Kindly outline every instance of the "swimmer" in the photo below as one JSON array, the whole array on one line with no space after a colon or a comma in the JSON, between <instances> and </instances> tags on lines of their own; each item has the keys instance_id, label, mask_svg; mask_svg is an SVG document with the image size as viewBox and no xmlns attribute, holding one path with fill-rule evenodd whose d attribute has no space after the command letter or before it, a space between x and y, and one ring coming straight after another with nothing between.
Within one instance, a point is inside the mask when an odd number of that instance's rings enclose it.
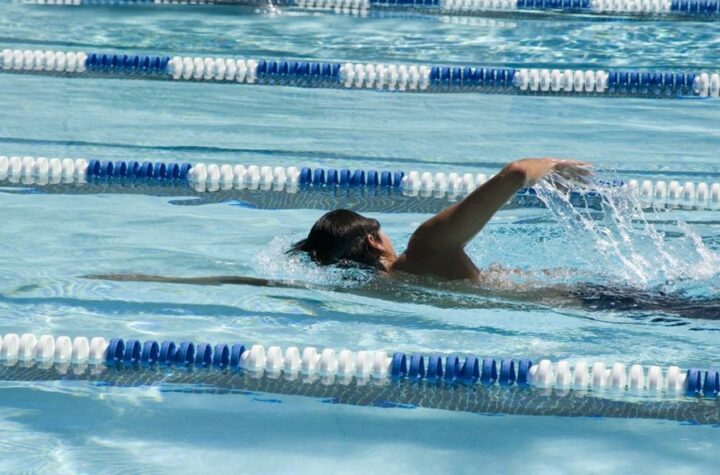
<instances>
[{"instance_id":1,"label":"swimmer","mask_svg":"<svg viewBox=\"0 0 720 475\"><path fill-rule=\"evenodd\" d=\"M586 181L591 175L591 164L583 162L550 158L534 159L529 158L509 163L498 173L459 202L448 207L422 224L414 231L404 252L398 256L390 239L381 229L379 222L346 209L338 209L325 214L315 223L307 237L294 245L290 252L306 252L314 262L324 265L341 264L357 264L371 267L391 274L400 273L431 276L447 280L478 279L482 274L463 249L477 235L500 208L521 188L533 186L550 174L556 174L569 181Z\"/></svg>"},{"instance_id":2,"label":"swimmer","mask_svg":"<svg viewBox=\"0 0 720 475\"><path fill-rule=\"evenodd\" d=\"M320 265L352 265L373 268L388 274L400 273L434 277L446 280L477 279L482 275L463 248L477 235L500 208L521 188L533 186L551 173L570 181L585 181L592 175L590 163L550 158L528 158L509 163L498 173L459 202L448 207L419 226L412 235L405 251L398 256L387 234L382 231L378 221L346 209L337 209L322 216L313 226L307 238L295 243L289 252L303 252ZM109 280L123 280L191 283L203 285L244 284L263 286L286 286L279 282L240 276L218 276L189 278L128 274L124 275L84 276L88 278L103 278Z\"/></svg>"},{"instance_id":3,"label":"swimmer","mask_svg":"<svg viewBox=\"0 0 720 475\"><path fill-rule=\"evenodd\" d=\"M583 308L589 310L658 311L691 318L717 318L719 302L690 298L678 292L666 293L611 285L585 284L572 286L517 283L511 279L522 271L496 267L480 270L463 249L484 227L495 214L519 189L532 186L544 179L556 186L563 186L557 182L586 182L592 175L592 166L586 162L543 158L519 160L509 163L498 173L459 202L450 206L421 224L413 233L404 252L398 255L390 239L382 230L379 222L347 209L332 210L316 221L306 238L294 244L288 252L307 254L316 264L373 269L378 277L353 288L342 287L341 291L394 300L422 301L438 307L454 306L475 308L488 305L470 296L492 297L491 306L525 306L530 303L538 306ZM304 288L303 284L243 276L178 277L137 274L104 274L82 276L93 279L202 285L244 285L283 288ZM455 298L447 300L428 290L438 287L467 294L467 301Z\"/></svg>"},{"instance_id":4,"label":"swimmer","mask_svg":"<svg viewBox=\"0 0 720 475\"><path fill-rule=\"evenodd\" d=\"M591 174L591 166L583 162L545 158L540 159L525 159L509 163L498 173L459 202L450 206L425 222L414 232L404 253L397 255L391 241L381 229L378 221L346 209L338 209L325 214L315 223L307 237L293 245L288 253L307 253L312 260L321 265L357 266L376 270L383 276L425 276L446 281L467 279L488 284L484 290L500 290L497 285L490 285L490 281L501 282L505 269L490 268L481 273L463 249L492 217L520 188L532 186L553 172L567 180L585 181ZM121 281L137 281L203 285L247 285L269 287L294 287L293 283L243 276L176 277L139 274L84 275L88 278ZM372 292L374 285L368 285L363 290ZM422 284L416 280L413 284Z\"/></svg>"}]
</instances>

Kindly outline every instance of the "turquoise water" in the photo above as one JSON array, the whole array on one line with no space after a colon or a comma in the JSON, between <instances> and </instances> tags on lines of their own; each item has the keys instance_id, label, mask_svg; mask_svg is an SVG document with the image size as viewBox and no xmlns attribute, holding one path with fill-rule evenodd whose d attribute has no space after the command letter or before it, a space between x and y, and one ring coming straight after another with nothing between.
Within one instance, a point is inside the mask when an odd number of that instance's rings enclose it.
<instances>
[{"instance_id":1,"label":"turquoise water","mask_svg":"<svg viewBox=\"0 0 720 475\"><path fill-rule=\"evenodd\" d=\"M416 352L456 352L497 357L523 357L706 367L719 366L717 320L696 320L661 311L596 311L523 304L446 289L396 297L334 290L336 275L283 255L289 244L305 234L321 210L253 210L227 203L177 207L171 198L132 194L49 194L0 192L3 220L0 231L0 334L24 332L286 345ZM142 159L281 165L493 172L509 159L553 155L591 160L608 177L719 181L717 101L418 95L224 85L33 77L0 74L0 154L133 160ZM476 472L479 465L501 472L577 473L582 472L705 472L713 467L719 429L658 421L479 415L420 409L361 408L324 404L310 398L278 397L280 404L251 396L172 393L150 388L105 388L85 385L1 383L2 471L129 472L206 471L321 472ZM250 56L369 61L420 61L498 65L693 68L713 67L718 47L718 23L599 22L561 17L550 21L477 19L467 25L403 18L354 18L336 15L264 14L245 8L47 8L0 4L1 47ZM717 294L720 235L716 212L680 210L636 215L601 213L596 221L608 236L586 231L580 218L561 219L562 205L550 209L503 210L468 249L480 266L499 264L536 274L547 268L574 269L549 279L560 284L582 275L592 282L630 282L645 289L666 288L709 299ZM106 272L138 272L177 275L233 274L292 280L311 288L269 289L89 281L79 275ZM428 215L374 213L399 248ZM621 242L619 254L606 245Z\"/></svg>"}]
</instances>

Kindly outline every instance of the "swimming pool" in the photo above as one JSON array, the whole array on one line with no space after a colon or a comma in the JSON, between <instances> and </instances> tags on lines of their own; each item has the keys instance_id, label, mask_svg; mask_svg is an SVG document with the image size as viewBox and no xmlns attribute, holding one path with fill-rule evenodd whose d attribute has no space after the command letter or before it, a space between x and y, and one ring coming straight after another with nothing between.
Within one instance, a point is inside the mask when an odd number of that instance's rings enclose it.
<instances>
[{"instance_id":1,"label":"swimming pool","mask_svg":"<svg viewBox=\"0 0 720 475\"><path fill-rule=\"evenodd\" d=\"M664 311L556 308L472 294L462 289L401 289L400 295L356 292L352 284L337 290L338 276L283 255L290 243L303 236L322 211L319 206L259 206L264 199L175 187L135 187L95 184L62 188L4 183L2 190L0 333L231 343L360 350L520 359L524 358L668 366L711 368L719 366L716 320L684 318ZM201 162L266 166L490 174L512 158L540 155L575 157L593 161L607 179L720 183L717 163L717 100L577 97L524 97L500 94L401 94L354 90L0 74L2 155L93 159L103 161ZM477 472L477 466L505 472L706 471L714 466L718 427L666 420L540 415L481 415L442 409L345 405L308 391L310 397L269 391L272 379L259 391L222 391L236 382L198 380L160 386L85 383L72 377L22 372L19 365L2 369L3 470L93 472L194 470L290 472L302 464L303 471ZM1 49L91 51L125 54L270 58L288 61L443 64L463 67L678 71L712 71L717 51L718 23L704 21L608 21L585 15L551 15L541 18L464 18L399 14L352 16L295 10L256 13L253 8L173 6L86 7L72 8L4 3L0 7ZM557 202L552 210L524 206L502 211L469 249L482 266L497 263L538 273L545 268L578 269L552 277L556 283L574 280L578 270L592 282L629 281L647 289L682 290L691 296L711 297L717 292L718 230L715 211L677 208L644 215L649 225L666 234L657 243L639 215L602 211L595 222L613 232L605 237L558 213L568 210ZM233 274L293 281L307 288L207 287L88 280L80 275L121 272L190 276ZM397 243L404 244L415 226L428 216L421 195L373 214ZM682 394L671 398L639 396L641 401L687 401ZM627 395L607 392L607 400L628 401ZM362 208L369 198L359 195L350 204Z\"/></svg>"}]
</instances>

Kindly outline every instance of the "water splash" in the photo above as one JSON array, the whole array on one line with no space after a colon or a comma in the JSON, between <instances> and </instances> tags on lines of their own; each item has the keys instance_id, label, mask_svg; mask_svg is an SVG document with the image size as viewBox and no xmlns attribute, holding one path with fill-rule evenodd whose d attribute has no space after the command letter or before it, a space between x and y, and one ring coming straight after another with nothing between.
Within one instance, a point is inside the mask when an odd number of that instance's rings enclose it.
<instances>
[{"instance_id":1,"label":"water splash","mask_svg":"<svg viewBox=\"0 0 720 475\"><path fill-rule=\"evenodd\" d=\"M697 231L680 219L669 220L667 210L654 208L646 211L637 193L627 187L571 183L562 177L552 176L550 180L544 180L536 186L538 197L570 238L567 243L577 252L588 257L596 271L610 275L630 286L644 288L661 285L674 286L678 281L706 279L716 274L720 260L720 256L708 248ZM586 193L598 192L600 209L577 205L572 195L575 191ZM667 226L675 225L682 237L670 241L665 230L656 228L655 222L666 222Z\"/></svg>"},{"instance_id":2,"label":"water splash","mask_svg":"<svg viewBox=\"0 0 720 475\"><path fill-rule=\"evenodd\" d=\"M290 283L310 287L322 288L353 287L368 279L368 275L373 272L357 269L348 269L335 266L319 266L302 253L286 253L298 237L289 235L277 236L266 246L257 253L252 262L253 266L259 275L267 276Z\"/></svg>"},{"instance_id":3,"label":"water splash","mask_svg":"<svg viewBox=\"0 0 720 475\"><path fill-rule=\"evenodd\" d=\"M257 8L254 12L267 15L271 17L278 17L284 15L284 10L280 6L276 5L271 1L266 2L261 8Z\"/></svg>"}]
</instances>

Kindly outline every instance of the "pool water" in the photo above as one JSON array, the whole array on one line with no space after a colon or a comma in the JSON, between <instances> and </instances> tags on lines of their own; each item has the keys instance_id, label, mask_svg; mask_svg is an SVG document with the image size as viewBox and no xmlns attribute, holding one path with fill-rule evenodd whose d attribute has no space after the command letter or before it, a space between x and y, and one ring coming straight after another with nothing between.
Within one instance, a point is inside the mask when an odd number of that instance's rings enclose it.
<instances>
[{"instance_id":1,"label":"pool water","mask_svg":"<svg viewBox=\"0 0 720 475\"><path fill-rule=\"evenodd\" d=\"M3 218L0 236L0 332L251 343L487 356L634 364L710 368L720 366L718 325L709 302L707 318L695 320L673 312L556 307L485 296L457 288L421 289L401 295L359 292L351 283L339 289L337 272L318 268L283 252L305 234L322 210L251 209L232 202L178 206L176 198L134 194L47 194L40 188L5 187L0 195ZM71 79L0 74L0 155L82 157L106 160L150 160L492 173L509 160L527 156L562 156L592 161L603 177L720 182L718 100L671 100L399 94L370 92L99 79ZM476 473L482 466L493 472L572 473L615 472L706 473L717 465L718 428L675 422L627 419L482 415L441 410L344 406L302 397L172 392L153 388L111 388L84 384L0 382L0 471L91 473L195 471L302 472ZM319 60L408 61L499 66L708 69L717 55L720 22L594 21L588 17L559 15L544 19L474 19L466 24L426 17L357 17L221 7L59 8L1 3L0 40L4 48L94 50L143 53L249 56ZM580 280L682 292L710 300L720 287L720 228L716 212L691 210L569 212L551 195L551 209L504 209L470 245L467 252L483 267L502 265L557 284ZM87 280L82 274L127 272L185 276L242 275L293 281L299 288L215 287ZM400 250L427 214L374 213Z\"/></svg>"}]
</instances>

